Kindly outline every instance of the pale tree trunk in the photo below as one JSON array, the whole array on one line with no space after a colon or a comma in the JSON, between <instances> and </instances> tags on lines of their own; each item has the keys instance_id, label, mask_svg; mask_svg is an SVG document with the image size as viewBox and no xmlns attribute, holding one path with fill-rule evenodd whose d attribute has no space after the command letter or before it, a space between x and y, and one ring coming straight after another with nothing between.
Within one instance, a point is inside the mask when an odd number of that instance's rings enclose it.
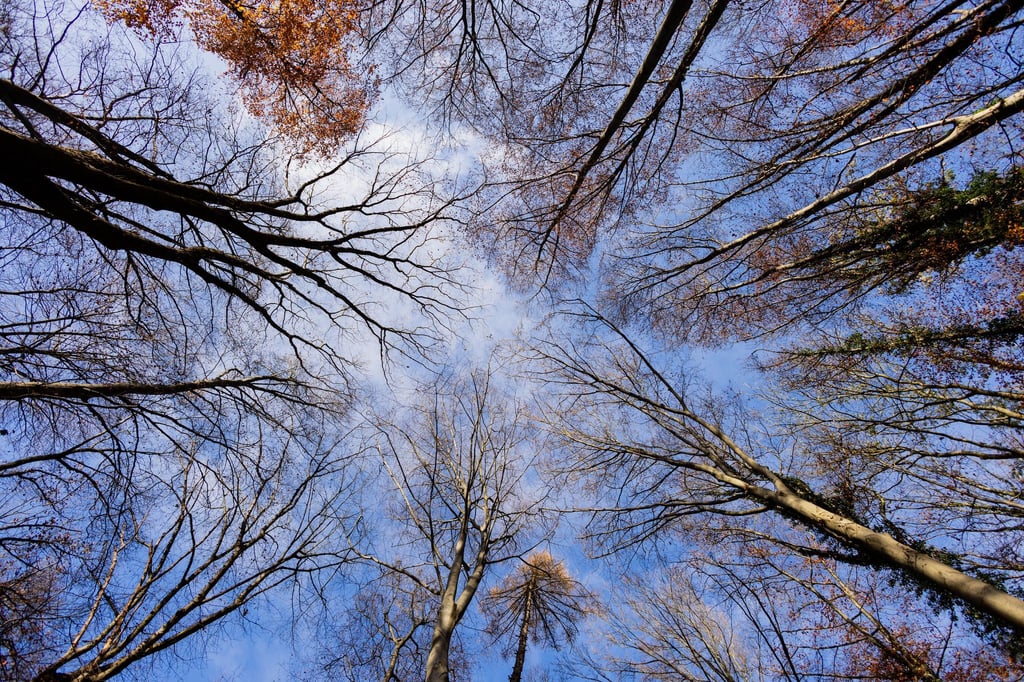
<instances>
[{"instance_id":1,"label":"pale tree trunk","mask_svg":"<svg viewBox=\"0 0 1024 682\"><path fill-rule=\"evenodd\" d=\"M435 622L426 664L426 682L448 682L450 677L449 655L452 636L460 616L456 594L463 565L467 525L463 519L463 526L452 559L447 580Z\"/></svg>"},{"instance_id":2,"label":"pale tree trunk","mask_svg":"<svg viewBox=\"0 0 1024 682\"><path fill-rule=\"evenodd\" d=\"M877 532L848 518L830 511L801 497L787 486L784 479L756 461L717 427L691 413L689 417L718 438L751 471L770 480L775 491L749 482L731 472L711 466L694 467L778 511L786 511L806 527L819 529L856 548L868 558L876 559L879 563L899 569L946 593L961 599L985 613L1015 629L1018 634L1024 633L1024 602L982 580L972 577L929 555L900 542L888 534Z\"/></svg>"},{"instance_id":3,"label":"pale tree trunk","mask_svg":"<svg viewBox=\"0 0 1024 682\"><path fill-rule=\"evenodd\" d=\"M946 593L956 596L982 611L1024 633L1024 601L998 589L983 581L970 576L926 554L901 543L888 534L880 533L810 502L787 490L774 491L734 479L733 484L737 483L753 497L767 503L772 507L790 512L808 526L821 529L837 539L848 543L885 564L901 569Z\"/></svg>"},{"instance_id":4,"label":"pale tree trunk","mask_svg":"<svg viewBox=\"0 0 1024 682\"><path fill-rule=\"evenodd\" d=\"M450 678L449 658L451 643L455 628L463 615L479 584L479 573L482 573L482 567L477 567L469 577L461 592L456 599L454 587L457 583L460 571L457 567L452 569L451 589L445 590L435 623L426 665L426 682L448 682Z\"/></svg>"},{"instance_id":5,"label":"pale tree trunk","mask_svg":"<svg viewBox=\"0 0 1024 682\"><path fill-rule=\"evenodd\" d=\"M449 660L449 653L452 635L454 630L454 623L450 623L451 617L444 617L443 613L435 625L427 660L426 682L449 682L450 677Z\"/></svg>"},{"instance_id":6,"label":"pale tree trunk","mask_svg":"<svg viewBox=\"0 0 1024 682\"><path fill-rule=\"evenodd\" d=\"M492 519L490 513L486 514L482 525L480 546L476 553L472 567L460 592L459 581L465 567L466 538L469 532L469 511L462 520L462 529L453 554L446 585L443 593L434 628L426 668L426 682L448 682L450 678L449 653L454 630L469 606L482 579L490 546L490 535Z\"/></svg>"}]
</instances>

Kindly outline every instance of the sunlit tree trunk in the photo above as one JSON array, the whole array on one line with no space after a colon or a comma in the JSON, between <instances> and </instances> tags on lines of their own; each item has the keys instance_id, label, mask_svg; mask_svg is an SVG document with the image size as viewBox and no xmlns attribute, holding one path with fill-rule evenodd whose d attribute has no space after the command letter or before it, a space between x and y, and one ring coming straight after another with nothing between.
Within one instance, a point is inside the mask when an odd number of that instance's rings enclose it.
<instances>
[{"instance_id":1,"label":"sunlit tree trunk","mask_svg":"<svg viewBox=\"0 0 1024 682\"><path fill-rule=\"evenodd\" d=\"M472 572L465 576L465 584L460 587L459 583L465 568L465 551L469 528L469 516L472 510L468 508L462 520L462 528L451 557L448 578L438 611L434 627L427 659L426 672L426 682L447 682L450 678L450 652L452 639L455 629L475 595L486 566L490 543L488 536L482 539L474 563ZM491 527L486 522L483 527Z\"/></svg>"},{"instance_id":2,"label":"sunlit tree trunk","mask_svg":"<svg viewBox=\"0 0 1024 682\"><path fill-rule=\"evenodd\" d=\"M953 568L947 564L933 558L898 541L888 534L876 532L856 522L827 510L786 490L774 491L758 486L740 483L740 487L753 497L777 509L787 511L810 527L823 530L830 535L857 548L864 554L880 563L896 567L933 585L939 590L953 595L1012 626L1020 632L1024 632L1024 601Z\"/></svg>"}]
</instances>

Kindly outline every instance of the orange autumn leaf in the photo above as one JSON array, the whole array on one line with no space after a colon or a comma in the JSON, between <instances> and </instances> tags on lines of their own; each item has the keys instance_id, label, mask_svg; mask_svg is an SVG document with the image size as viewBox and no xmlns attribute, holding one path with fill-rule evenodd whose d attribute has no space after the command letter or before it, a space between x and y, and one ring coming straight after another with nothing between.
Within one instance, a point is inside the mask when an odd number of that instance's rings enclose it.
<instances>
[{"instance_id":1,"label":"orange autumn leaf","mask_svg":"<svg viewBox=\"0 0 1024 682\"><path fill-rule=\"evenodd\" d=\"M131 28L155 37L170 36L184 24L192 28L197 44L227 61L233 75L241 84L246 105L254 115L268 120L282 133L289 137L303 153L328 154L359 129L370 101L370 86L349 60L358 13L353 0L258 0L244 4L230 0L94 0L94 4L112 21L119 21Z\"/></svg>"}]
</instances>

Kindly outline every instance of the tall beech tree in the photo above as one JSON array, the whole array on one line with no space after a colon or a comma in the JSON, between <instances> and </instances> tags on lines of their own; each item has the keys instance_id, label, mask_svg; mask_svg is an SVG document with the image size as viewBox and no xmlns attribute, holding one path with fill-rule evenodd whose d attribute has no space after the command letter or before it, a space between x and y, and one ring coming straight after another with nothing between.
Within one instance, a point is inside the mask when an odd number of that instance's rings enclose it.
<instances>
[{"instance_id":1,"label":"tall beech tree","mask_svg":"<svg viewBox=\"0 0 1024 682\"><path fill-rule=\"evenodd\" d=\"M732 415L741 421L732 434L722 410L686 395L684 378L661 366L616 324L592 312L580 314L591 321L594 336L584 344L552 340L543 355L565 381L570 406L552 426L576 453L578 470L614 489L617 502L596 512L608 525L590 525L591 536L616 548L641 539L655 541L692 517L739 519L772 512L782 523L791 523L819 534L830 545L821 550L790 542L790 551L874 566L905 577L910 591L917 585L980 615L982 627L1002 628L1013 639L1024 629L1024 601L1002 588L1002 582L1020 580L1019 566L993 558L983 569L966 559L974 542L985 544L986 535L958 525L953 533L932 533L916 538L900 526L900 518L864 518L841 489L814 489L814 459L797 433L788 443L780 436L758 437L750 416ZM961 505L951 499L948 512L955 516ZM873 493L884 499L885 490L876 488ZM946 495L939 484L932 495Z\"/></svg>"},{"instance_id":2,"label":"tall beech tree","mask_svg":"<svg viewBox=\"0 0 1024 682\"><path fill-rule=\"evenodd\" d=\"M521 405L503 395L490 369L473 374L452 373L440 376L435 384L424 388L410 415L393 414L379 423L379 451L383 468L394 487L393 519L400 525L399 539L361 556L411 586L403 591L430 595L428 606L415 605L431 614L428 628L415 628L408 639L394 643L395 656L407 655L414 647L423 653L422 667L429 682L450 680L453 641L486 576L530 550L527 543L541 510L534 509L537 500L526 497L523 480L528 474L529 459L522 449L530 431ZM430 631L430 639L422 642L417 637Z\"/></svg>"}]
</instances>

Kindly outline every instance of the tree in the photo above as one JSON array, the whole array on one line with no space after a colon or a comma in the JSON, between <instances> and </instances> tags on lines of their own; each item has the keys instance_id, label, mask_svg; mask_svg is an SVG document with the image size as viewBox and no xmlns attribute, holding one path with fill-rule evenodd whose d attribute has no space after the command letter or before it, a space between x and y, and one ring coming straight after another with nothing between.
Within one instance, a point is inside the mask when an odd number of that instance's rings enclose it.
<instances>
[{"instance_id":1,"label":"tree","mask_svg":"<svg viewBox=\"0 0 1024 682\"><path fill-rule=\"evenodd\" d=\"M703 680L725 682L743 682L764 679L762 662L750 656L742 638L722 612L708 606L702 595L708 592L694 586L689 576L682 570L670 569L666 574L643 585L639 580L627 581L622 599L613 607L607 641L598 643L602 651L595 663L599 668L612 674L639 673L652 680Z\"/></svg>"},{"instance_id":2,"label":"tree","mask_svg":"<svg viewBox=\"0 0 1024 682\"><path fill-rule=\"evenodd\" d=\"M817 288L835 287L835 291L883 288L859 308L842 316L828 329L795 339L779 353L762 356L763 366L777 373L775 399L788 426L799 432L825 485L872 524L904 538L942 537L934 527L968 528L972 539L952 558L962 567L1014 588L1022 561L1005 534L1017 526L1020 512L1014 491L1019 474L1019 382L1022 365L1018 335L1020 311L1015 225L1019 222L1018 169L1003 174L977 173L961 190L946 183L912 194L907 207L863 228L864 251L849 243L843 257L808 258L807 281Z\"/></svg>"},{"instance_id":3,"label":"tree","mask_svg":"<svg viewBox=\"0 0 1024 682\"><path fill-rule=\"evenodd\" d=\"M496 235L488 226L510 231L515 239L503 244L508 252L496 254L511 269L528 274L545 246L566 248L570 258L585 256L593 246L597 226L607 223L601 210L616 211L616 200L604 200L597 182L587 185L589 202L578 202L573 211L562 211L562 224L550 241L541 231L550 223L561 200L606 114L609 90L617 90L623 74L616 68L634 52L633 39L657 28L657 18L637 4L557 2L534 8L520 3L499 4L462 0L425 4L396 0L374 4L364 19L373 54L380 54L380 75L384 83L394 83L427 104L428 111L446 127L465 126L500 142L501 150L484 169L492 184L478 196L479 226L486 244ZM572 268L568 260L557 263Z\"/></svg>"},{"instance_id":4,"label":"tree","mask_svg":"<svg viewBox=\"0 0 1024 682\"><path fill-rule=\"evenodd\" d=\"M757 254L743 260L744 281L717 291L718 302L710 305L707 315L714 319L730 310L750 323L745 332L723 327L719 331L738 336L821 328L858 325L857 316L881 298L889 306L901 305L900 300L918 300L940 293L939 285L965 281L984 287L987 306L952 322L960 341L968 341L973 323L979 338L992 337L998 328L1009 339L1020 309L1012 294L996 301L995 278L1003 278L1009 288L1018 266L1011 252L1019 244L1020 170L1013 165L1006 172L977 171L961 189L947 178L912 189L899 180L872 192L871 200L845 214L821 219L830 236L825 240L808 235L763 243ZM976 320L979 315L988 315L995 327L988 332ZM978 276L980 268L990 268L989 282ZM953 299L949 285L943 298Z\"/></svg>"},{"instance_id":5,"label":"tree","mask_svg":"<svg viewBox=\"0 0 1024 682\"><path fill-rule=\"evenodd\" d=\"M529 463L521 451L528 433L521 407L496 388L494 374L490 369L466 376L442 374L433 385L421 389L410 414L396 417L393 410L377 424L379 461L392 485L390 515L399 525L398 539L378 551L359 550L363 560L382 568L398 585L397 592L415 596L401 618L408 619L415 613L429 612L430 640L419 643L421 622L416 618L406 637L395 643L392 659L409 655L412 650L422 651L421 668L430 682L451 679L453 643L459 627L486 576L497 566L521 556L536 512L531 509L535 504L522 490ZM385 612L376 615L378 624L391 617ZM419 600L429 594L426 606Z\"/></svg>"},{"instance_id":6,"label":"tree","mask_svg":"<svg viewBox=\"0 0 1024 682\"><path fill-rule=\"evenodd\" d=\"M1016 679L1023 670L1013 653L985 643L906 591L906 586L871 569L823 557L794 556L789 548L760 540L755 532L746 536L747 548L727 559L722 555L689 559L687 569L702 579L702 599L711 599L739 617L733 619L734 636L759 643L758 665L763 675L785 679L959 680ZM814 545L817 541L806 536L803 541Z\"/></svg>"},{"instance_id":7,"label":"tree","mask_svg":"<svg viewBox=\"0 0 1024 682\"><path fill-rule=\"evenodd\" d=\"M827 15L812 14L781 29L781 40L768 31L755 49L764 53L737 80L745 99L729 112L728 131L743 141L720 151L736 159L735 173L723 185L694 180L691 189L708 188L708 200L665 229L644 230L624 252L636 266L614 280L637 297L631 301L667 332L702 343L759 336L825 320L875 287L862 270L857 285L858 262L884 250L887 238L878 225L911 230L931 209L915 210L912 197L945 169L1007 171L1019 152L993 138L1019 125L1021 94L1009 77L1020 57L1007 52L1007 69L971 70L974 49L1001 51L1020 8L1014 5L987 5L969 16L905 4L871 16L868 2L839 5ZM861 22L870 27L851 35L852 44L837 45L823 36L843 21ZM935 258L918 259L928 247L901 239L901 245L923 268ZM937 201L935 209L955 219L957 209ZM985 213L985 196L966 215ZM924 39L914 42L903 31L912 26ZM906 219L878 220L879 215L899 216L905 209ZM845 78L858 83L853 89L838 86ZM888 267L875 271L884 282ZM863 133L864 143L852 141Z\"/></svg>"},{"instance_id":8,"label":"tree","mask_svg":"<svg viewBox=\"0 0 1024 682\"><path fill-rule=\"evenodd\" d=\"M424 312L450 310L436 288L447 279L444 270L430 261L418 262L413 252L426 239L422 227L437 219L448 203L437 200L416 183L416 164L401 164L380 144L357 145L331 166L286 189L274 172L276 147L259 141L260 130L241 130L202 97L198 73L179 55L158 45L140 64L112 64L109 53L117 44L72 45L58 23L47 29L43 21L59 21L43 9L42 18L16 16L5 65L15 76L0 83L6 115L0 135L0 147L8 157L27 159L17 171L6 167L0 182L8 189L5 202L11 215L44 217L84 235L102 254L126 254L141 279L159 281L172 272L190 286L215 289L253 310L294 345L304 345L299 329L309 325L331 326L351 315L372 330L385 345L403 332L379 318L372 303L359 301L355 279L386 295L408 298ZM344 206L317 205L318 198L340 177L370 171L365 193ZM75 57L89 69L89 83L67 82L52 64ZM53 39L39 54L32 54L25 43L36 35ZM85 10L68 31L91 20ZM130 113L137 109L156 112L147 118ZM180 70L192 81L174 83Z\"/></svg>"},{"instance_id":9,"label":"tree","mask_svg":"<svg viewBox=\"0 0 1024 682\"><path fill-rule=\"evenodd\" d=\"M119 21L155 39L173 37L183 23L189 25L199 46L228 61L233 76L244 86L246 104L254 114L268 118L303 151L324 155L336 151L341 143L359 131L372 95L371 68L364 75L352 64L348 54L354 50L358 7L349 0L326 2L299 1L243 3L226 0L195 0L184 3L161 0L99 0L95 5L112 21Z\"/></svg>"},{"instance_id":10,"label":"tree","mask_svg":"<svg viewBox=\"0 0 1024 682\"><path fill-rule=\"evenodd\" d=\"M975 535L958 525L956 546L949 534L933 533L923 538L910 536L892 519L866 519L842 489L817 492L805 478L811 478L813 457L805 455L799 437L791 441L770 433L758 438L749 415L738 414L737 435L731 435L719 407L707 401L698 409L683 391L684 380L665 371L615 324L591 312L596 331L604 330L610 337L596 336L585 346L552 341L543 355L562 376L570 391L572 410L562 413L567 423L552 425L578 453L578 469L615 489L615 505L596 508L608 526L591 525L591 534L616 548L641 540L656 541L693 517L733 520L773 512L779 519L820 535L824 550L781 539L777 541L794 553L874 566L902 576L909 592L923 588L997 623L1015 637L1021 632L1024 601L1001 588L1002 581L1019 578L1018 566L996 562L974 571L963 557L970 554L970 540L985 544L985 532ZM583 416L587 414L598 415L592 424Z\"/></svg>"},{"instance_id":11,"label":"tree","mask_svg":"<svg viewBox=\"0 0 1024 682\"><path fill-rule=\"evenodd\" d=\"M26 552L16 561L6 557L0 568L3 581L0 585L0 652L0 676L4 679L30 679L35 671L45 663L48 640L53 636L54 606L58 602L57 595L60 573L42 559L44 552L32 553ZM41 538L44 542L53 541L47 538Z\"/></svg>"},{"instance_id":12,"label":"tree","mask_svg":"<svg viewBox=\"0 0 1024 682\"><path fill-rule=\"evenodd\" d=\"M439 4L441 20L435 25L417 3L387 2L375 19L378 42L386 42L390 30L406 50L393 65L384 60L383 71L416 83L419 96L433 97L441 119L461 122L500 141L505 148L490 169L497 191L486 205L488 222L511 233L518 258L509 258L510 266L584 258L599 236L608 259L605 273L615 287L632 296L634 313L650 314L673 333L692 338L770 330L771 314L752 305L746 295L759 293L759 256L810 242L827 243L833 224L876 203L872 192L934 171L939 159L956 168L977 163L976 149L998 168L1015 154L1012 134L1002 139L1002 128L1017 129L1022 102L1016 79L1022 55L1012 36L1021 10L1017 2L990 2L971 8L913 2L824 2L780 0L755 4L680 0L657 7L635 3L559 2L538 11L466 1ZM653 226L646 209L668 208ZM729 325L744 309L754 306L748 320Z\"/></svg>"},{"instance_id":13,"label":"tree","mask_svg":"<svg viewBox=\"0 0 1024 682\"><path fill-rule=\"evenodd\" d=\"M423 634L431 630L435 615L436 603L431 594L419 584L409 580L401 573L381 566L373 579L360 587L352 600L343 600L344 608L328 610L339 613L339 618L323 619L331 623L323 637L337 644L324 652L323 670L329 675L356 682L375 680L386 682L417 679L423 675L428 640ZM455 655L457 671L461 656Z\"/></svg>"},{"instance_id":14,"label":"tree","mask_svg":"<svg viewBox=\"0 0 1024 682\"><path fill-rule=\"evenodd\" d=\"M593 609L590 605L594 598L572 579L562 563L557 561L546 551L540 551L526 557L522 566L510 575L499 585L490 590L481 604L489 622L488 630L498 637L515 637L515 659L509 682L519 682L522 678L528 642L541 643L557 648L564 642L571 642L577 634L576 621Z\"/></svg>"},{"instance_id":15,"label":"tree","mask_svg":"<svg viewBox=\"0 0 1024 682\"><path fill-rule=\"evenodd\" d=\"M687 557L683 563L663 569L653 569L626 583L609 616L607 633L592 644L589 665L607 680L638 673L652 679L717 680L735 682L743 680L871 680L894 682L934 680L1007 680L1019 678L1022 668L1012 657L963 634L904 592L875 573L826 559L794 556L789 550L750 533L741 539L718 536L719 544ZM744 548L733 552L725 548L742 542Z\"/></svg>"},{"instance_id":16,"label":"tree","mask_svg":"<svg viewBox=\"0 0 1024 682\"><path fill-rule=\"evenodd\" d=\"M209 446L191 454L177 453L182 460L177 471L138 472L120 499L105 498L94 504L79 490L68 490L81 511L60 510L59 524L75 540L63 555L52 538L45 538L33 568L53 572L60 587L57 595L45 604L48 641L26 679L104 680L117 676L134 663L182 643L226 617L245 613L245 606L279 586L293 584L304 574L343 564L346 558L331 541L337 534L346 532L346 460L336 458L324 442L311 452L292 444L281 454L279 443L265 442L260 448L242 442L223 455ZM26 554L9 532L5 549L17 557ZM168 461L150 457L144 465L167 468ZM66 486L77 482L69 475L58 481Z\"/></svg>"},{"instance_id":17,"label":"tree","mask_svg":"<svg viewBox=\"0 0 1024 682\"><path fill-rule=\"evenodd\" d=\"M399 328L395 296L437 318L449 307L438 288L449 277L437 260L414 255L427 238L423 229L445 210L413 181L417 170L379 145L359 141L322 173L280 160L274 140L214 103L221 92L205 81L186 47L160 43L146 49L81 5L4 3L0 90L0 145L7 160L0 172L0 210L6 239L0 270L0 578L5 626L1 654L5 673L24 679L107 679L164 650L186 653L186 644L224 618L240 618L279 586L302 587L308 576L323 570L341 571L351 556L347 543L358 538L350 496L356 475L353 443L347 436L354 337L368 329L382 350L423 348L432 333L423 325ZM357 167L375 170L364 183L350 183L351 204L320 203L332 182Z\"/></svg>"}]
</instances>

